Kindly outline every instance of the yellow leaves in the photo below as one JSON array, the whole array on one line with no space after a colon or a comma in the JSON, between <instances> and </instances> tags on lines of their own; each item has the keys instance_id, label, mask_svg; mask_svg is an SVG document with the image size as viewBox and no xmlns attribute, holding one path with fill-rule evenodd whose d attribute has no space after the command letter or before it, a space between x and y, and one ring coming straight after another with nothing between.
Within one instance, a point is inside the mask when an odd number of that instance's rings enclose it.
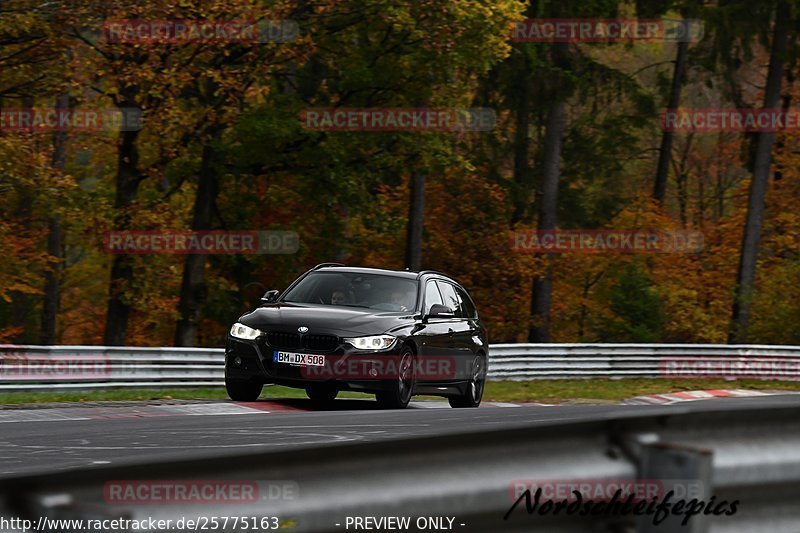
<instances>
[{"instance_id":1,"label":"yellow leaves","mask_svg":"<svg viewBox=\"0 0 800 533\"><path fill-rule=\"evenodd\" d=\"M10 302L11 300L8 296L9 293L17 292L27 294L40 294L42 293L41 289L23 282L20 278L16 280L12 281L7 285L3 287L2 292L0 292L0 297Z\"/></svg>"},{"instance_id":2,"label":"yellow leaves","mask_svg":"<svg viewBox=\"0 0 800 533\"><path fill-rule=\"evenodd\" d=\"M16 339L24 332L24 326L13 326L0 329L0 344L4 344L13 342Z\"/></svg>"},{"instance_id":3,"label":"yellow leaves","mask_svg":"<svg viewBox=\"0 0 800 533\"><path fill-rule=\"evenodd\" d=\"M14 224L10 222L0 221L0 257L4 257L0 264L0 299L10 302L14 293L33 294L41 294L40 284L37 269L43 267L49 257L46 253L42 252L37 249L38 240L32 232L19 224Z\"/></svg>"},{"instance_id":4,"label":"yellow leaves","mask_svg":"<svg viewBox=\"0 0 800 533\"><path fill-rule=\"evenodd\" d=\"M795 259L771 266L768 276L763 276L760 280L759 291L755 296L753 304L753 316L752 333L760 339L765 339L769 342L779 344L800 344L800 334L796 327L800 320L800 260Z\"/></svg>"}]
</instances>

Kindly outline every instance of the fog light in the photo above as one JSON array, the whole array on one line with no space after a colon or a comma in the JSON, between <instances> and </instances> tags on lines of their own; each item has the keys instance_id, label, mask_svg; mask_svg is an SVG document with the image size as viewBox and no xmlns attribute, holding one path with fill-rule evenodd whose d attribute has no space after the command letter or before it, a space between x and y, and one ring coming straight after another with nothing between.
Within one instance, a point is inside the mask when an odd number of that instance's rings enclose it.
<instances>
[{"instance_id":1,"label":"fog light","mask_svg":"<svg viewBox=\"0 0 800 533\"><path fill-rule=\"evenodd\" d=\"M241 366L242 362L242 361L241 357L238 357L238 356L234 358L233 362L235 366Z\"/></svg>"}]
</instances>

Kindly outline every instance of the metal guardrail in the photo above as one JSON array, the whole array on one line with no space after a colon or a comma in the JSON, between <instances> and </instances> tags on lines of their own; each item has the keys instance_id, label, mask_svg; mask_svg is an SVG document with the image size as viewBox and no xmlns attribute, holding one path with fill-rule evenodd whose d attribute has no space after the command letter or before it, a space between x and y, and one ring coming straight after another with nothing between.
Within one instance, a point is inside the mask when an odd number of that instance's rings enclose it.
<instances>
[{"instance_id":1,"label":"metal guardrail","mask_svg":"<svg viewBox=\"0 0 800 533\"><path fill-rule=\"evenodd\" d=\"M708 376L765 379L800 379L800 347L758 345L616 344L496 344L490 346L489 380L518 380L584 378L639 378ZM208 348L157 348L78 346L22 346L0 345L0 391L20 391L151 387L157 388L218 386L223 384L223 350Z\"/></svg>"},{"instance_id":2,"label":"metal guardrail","mask_svg":"<svg viewBox=\"0 0 800 533\"><path fill-rule=\"evenodd\" d=\"M27 391L84 390L114 388L165 388L219 386L224 384L224 351L220 349L198 348L161 348L82 346L22 346L6 345L0 347L0 391Z\"/></svg>"},{"instance_id":3,"label":"metal guardrail","mask_svg":"<svg viewBox=\"0 0 800 533\"><path fill-rule=\"evenodd\" d=\"M671 344L496 344L490 346L490 379L514 380L582 378L638 378L703 376L736 377L800 379L800 346L757 345Z\"/></svg>"},{"instance_id":4,"label":"metal guardrail","mask_svg":"<svg viewBox=\"0 0 800 533\"><path fill-rule=\"evenodd\" d=\"M617 413L588 420L553 419L489 431L469 431L393 441L339 443L210 458L187 458L159 463L99 466L68 472L0 479L0 516L14 516L35 520L39 517L111 519L121 517L138 520L207 516L277 517L297 532L344 532L347 517L366 516L455 517L454 531L477 532L520 531L579 532L600 531L677 533L797 532L800 518L800 426L797 403L751 401L747 405L726 403L699 405L694 408L643 407L635 413ZM557 482L599 481L649 483L658 479L667 486L695 486L695 492L671 499L695 497L704 502L740 501L734 516L699 514L690 519L688 527L678 525L684 514L652 527L653 515L637 518L617 513L579 515L527 513L523 502L504 520L515 499L514 487L521 481L532 485ZM295 489L289 495L236 502L213 500L202 505L172 502L109 501L108 484L128 481L178 483L174 480L231 480L291 483Z\"/></svg>"}]
</instances>

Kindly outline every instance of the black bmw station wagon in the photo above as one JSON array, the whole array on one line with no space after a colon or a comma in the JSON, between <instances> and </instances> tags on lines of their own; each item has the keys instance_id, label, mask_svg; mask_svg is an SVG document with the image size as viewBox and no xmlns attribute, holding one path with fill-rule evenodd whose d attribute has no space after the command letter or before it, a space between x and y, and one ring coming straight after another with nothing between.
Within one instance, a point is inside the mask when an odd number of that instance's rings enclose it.
<instances>
[{"instance_id":1,"label":"black bmw station wagon","mask_svg":"<svg viewBox=\"0 0 800 533\"><path fill-rule=\"evenodd\" d=\"M446 397L452 407L476 407L480 404L488 367L488 341L473 301L465 289L450 277L434 271L413 272L351 267L327 263L317 266L302 275L281 293L271 289L262 298L262 305L240 317L230 330L225 351L225 381L228 394L234 401L254 401L260 396L264 384L276 384L305 389L309 398L320 405L332 401L341 390L375 393L380 406L387 408L405 408L413 395L434 395Z\"/></svg>"}]
</instances>

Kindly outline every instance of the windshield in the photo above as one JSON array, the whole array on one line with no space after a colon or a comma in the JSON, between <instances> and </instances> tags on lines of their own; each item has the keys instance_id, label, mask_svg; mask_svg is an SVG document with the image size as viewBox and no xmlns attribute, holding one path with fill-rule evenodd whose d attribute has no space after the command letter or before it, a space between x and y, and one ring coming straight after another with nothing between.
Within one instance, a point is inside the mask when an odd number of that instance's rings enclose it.
<instances>
[{"instance_id":1,"label":"windshield","mask_svg":"<svg viewBox=\"0 0 800 533\"><path fill-rule=\"evenodd\" d=\"M410 311L416 309L417 301L417 281L394 276L341 272L314 272L309 274L290 290L283 299L284 302L369 308L386 311Z\"/></svg>"}]
</instances>

